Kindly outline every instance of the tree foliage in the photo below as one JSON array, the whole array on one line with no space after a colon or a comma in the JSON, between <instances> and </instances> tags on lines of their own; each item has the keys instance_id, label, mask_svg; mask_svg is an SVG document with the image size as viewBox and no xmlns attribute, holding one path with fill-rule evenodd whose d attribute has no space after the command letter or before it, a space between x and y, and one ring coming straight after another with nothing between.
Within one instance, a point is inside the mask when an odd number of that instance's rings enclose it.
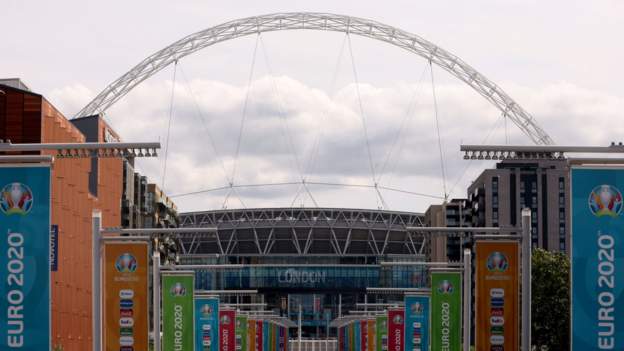
<instances>
[{"instance_id":1,"label":"tree foliage","mask_svg":"<svg viewBox=\"0 0 624 351\"><path fill-rule=\"evenodd\" d=\"M570 270L570 262L566 254L546 251L542 249L534 249L532 255L532 343L537 350L569 350L570 338L570 282L569 278Z\"/></svg>"}]
</instances>

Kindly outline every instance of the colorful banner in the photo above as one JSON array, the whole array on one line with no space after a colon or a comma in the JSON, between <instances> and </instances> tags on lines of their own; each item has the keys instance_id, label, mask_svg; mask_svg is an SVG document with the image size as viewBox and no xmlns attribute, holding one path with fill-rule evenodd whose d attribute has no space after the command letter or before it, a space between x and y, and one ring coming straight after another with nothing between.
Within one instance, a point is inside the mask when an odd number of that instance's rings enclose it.
<instances>
[{"instance_id":1,"label":"colorful banner","mask_svg":"<svg viewBox=\"0 0 624 351\"><path fill-rule=\"evenodd\" d=\"M355 337L354 339L355 331L355 323L350 323L348 327L348 350L351 351L355 351Z\"/></svg>"},{"instance_id":2,"label":"colorful banner","mask_svg":"<svg viewBox=\"0 0 624 351\"><path fill-rule=\"evenodd\" d=\"M258 320L256 323L257 324L256 329L256 339L255 337L256 342L256 346L255 351L264 351L263 336L264 335L263 330L263 321Z\"/></svg>"},{"instance_id":3,"label":"colorful banner","mask_svg":"<svg viewBox=\"0 0 624 351\"><path fill-rule=\"evenodd\" d=\"M405 350L410 351L429 351L430 297L426 295L407 295L405 298Z\"/></svg>"},{"instance_id":4,"label":"colorful banner","mask_svg":"<svg viewBox=\"0 0 624 351\"><path fill-rule=\"evenodd\" d=\"M338 351L343 351L344 349L345 342L344 337L344 328L342 327L338 327L337 330L338 347Z\"/></svg>"},{"instance_id":5,"label":"colorful banner","mask_svg":"<svg viewBox=\"0 0 624 351\"><path fill-rule=\"evenodd\" d=\"M0 324L0 350L18 349L27 351L50 350L50 166L31 166L21 165L17 166L1 165L0 170Z\"/></svg>"},{"instance_id":6,"label":"colorful banner","mask_svg":"<svg viewBox=\"0 0 624 351\"><path fill-rule=\"evenodd\" d=\"M477 241L475 245L475 263L476 267L475 274L475 329L476 333L475 340L475 345L477 349L514 351L519 349L519 337L518 333L519 327L519 243L514 241Z\"/></svg>"},{"instance_id":7,"label":"colorful banner","mask_svg":"<svg viewBox=\"0 0 624 351\"><path fill-rule=\"evenodd\" d=\"M462 321L461 308L462 304L461 299L462 295L461 276L461 272L438 272L431 272L432 295L431 300L431 349L435 351L440 350L457 351L461 351L461 343Z\"/></svg>"},{"instance_id":8,"label":"colorful banner","mask_svg":"<svg viewBox=\"0 0 624 351\"><path fill-rule=\"evenodd\" d=\"M277 351L276 348L276 325L272 323L270 323L270 334L269 343L270 351Z\"/></svg>"},{"instance_id":9,"label":"colorful banner","mask_svg":"<svg viewBox=\"0 0 624 351\"><path fill-rule=\"evenodd\" d=\"M376 319L376 351L388 351L388 327L387 323L388 317L386 316L377 316Z\"/></svg>"},{"instance_id":10,"label":"colorful banner","mask_svg":"<svg viewBox=\"0 0 624 351\"><path fill-rule=\"evenodd\" d=\"M356 351L362 351L361 346L362 348L361 341L361 325L360 321L355 321L354 324L354 344L355 342L354 349Z\"/></svg>"},{"instance_id":11,"label":"colorful banner","mask_svg":"<svg viewBox=\"0 0 624 351\"><path fill-rule=\"evenodd\" d=\"M232 309L219 309L219 343L220 351L235 351L236 345L235 331L236 315L236 311Z\"/></svg>"},{"instance_id":12,"label":"colorful banner","mask_svg":"<svg viewBox=\"0 0 624 351\"><path fill-rule=\"evenodd\" d=\"M263 351L270 351L270 325L267 321L263 321Z\"/></svg>"},{"instance_id":13,"label":"colorful banner","mask_svg":"<svg viewBox=\"0 0 624 351\"><path fill-rule=\"evenodd\" d=\"M388 351L404 351L404 310L401 308L392 308L388 310Z\"/></svg>"},{"instance_id":14,"label":"colorful banner","mask_svg":"<svg viewBox=\"0 0 624 351\"><path fill-rule=\"evenodd\" d=\"M361 348L361 351L367 351L368 349L368 327L367 320L361 320L360 323L360 336L361 340L360 344Z\"/></svg>"},{"instance_id":15,"label":"colorful banner","mask_svg":"<svg viewBox=\"0 0 624 351\"><path fill-rule=\"evenodd\" d=\"M219 304L219 298L215 296L196 296L194 301L195 307L195 351L218 351L218 342L219 338L218 334Z\"/></svg>"},{"instance_id":16,"label":"colorful banner","mask_svg":"<svg viewBox=\"0 0 624 351\"><path fill-rule=\"evenodd\" d=\"M375 319L370 317L367 321L367 351L375 351L375 341L376 337L375 328Z\"/></svg>"},{"instance_id":17,"label":"colorful banner","mask_svg":"<svg viewBox=\"0 0 624 351\"><path fill-rule=\"evenodd\" d=\"M241 351L247 351L247 326L248 328L247 320L247 316L236 315L236 320L235 332L236 340L236 350Z\"/></svg>"},{"instance_id":18,"label":"colorful banner","mask_svg":"<svg viewBox=\"0 0 624 351\"><path fill-rule=\"evenodd\" d=\"M578 351L607 350L624 350L624 308L620 307L624 304L624 217L623 207L624 168L578 168L571 169L572 266L572 349Z\"/></svg>"},{"instance_id":19,"label":"colorful banner","mask_svg":"<svg viewBox=\"0 0 624 351\"><path fill-rule=\"evenodd\" d=\"M163 334L163 350L194 351L194 304L193 300L194 290L194 273L182 272L167 272L162 274L162 314L163 324L162 328Z\"/></svg>"},{"instance_id":20,"label":"colorful banner","mask_svg":"<svg viewBox=\"0 0 624 351\"><path fill-rule=\"evenodd\" d=\"M247 323L248 323L247 332L247 340L248 350L251 351L255 351L256 349L256 335L257 335L256 331L257 321L255 320L249 319Z\"/></svg>"},{"instance_id":21,"label":"colorful banner","mask_svg":"<svg viewBox=\"0 0 624 351\"><path fill-rule=\"evenodd\" d=\"M285 334L284 330L285 328L281 326L279 326L278 329L279 333L278 342L278 351L284 351L285 346L284 339L284 334Z\"/></svg>"},{"instance_id":22,"label":"colorful banner","mask_svg":"<svg viewBox=\"0 0 624 351\"><path fill-rule=\"evenodd\" d=\"M104 327L103 349L107 351L132 350L141 350L148 348L149 316L149 292L148 288L149 272L149 247L147 243L112 242L104 244L103 290L103 303Z\"/></svg>"}]
</instances>

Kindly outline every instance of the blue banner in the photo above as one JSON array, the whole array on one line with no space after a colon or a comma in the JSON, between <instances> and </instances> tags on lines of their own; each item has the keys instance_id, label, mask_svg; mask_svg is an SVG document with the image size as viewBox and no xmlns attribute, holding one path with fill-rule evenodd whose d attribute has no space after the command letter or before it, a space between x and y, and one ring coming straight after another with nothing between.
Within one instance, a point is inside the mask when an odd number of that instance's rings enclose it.
<instances>
[{"instance_id":1,"label":"blue banner","mask_svg":"<svg viewBox=\"0 0 624 351\"><path fill-rule=\"evenodd\" d=\"M195 351L219 351L218 334L218 324L219 316L218 312L219 308L219 297L196 296L194 300L195 314Z\"/></svg>"},{"instance_id":2,"label":"blue banner","mask_svg":"<svg viewBox=\"0 0 624 351\"><path fill-rule=\"evenodd\" d=\"M406 295L405 300L405 351L422 351L429 350L430 313L430 297L423 295Z\"/></svg>"},{"instance_id":3,"label":"blue banner","mask_svg":"<svg viewBox=\"0 0 624 351\"><path fill-rule=\"evenodd\" d=\"M0 350L17 349L27 351L50 350L50 168L46 166L18 166L16 167L0 167L0 322Z\"/></svg>"},{"instance_id":4,"label":"blue banner","mask_svg":"<svg viewBox=\"0 0 624 351\"><path fill-rule=\"evenodd\" d=\"M573 168L571 172L572 220L572 349L578 351L605 350L624 350L624 263L624 220L622 192L624 188L624 169L591 168Z\"/></svg>"},{"instance_id":5,"label":"blue banner","mask_svg":"<svg viewBox=\"0 0 624 351\"><path fill-rule=\"evenodd\" d=\"M267 321L263 321L263 331L262 329L263 335L263 351L270 351L270 331L269 324Z\"/></svg>"}]
</instances>

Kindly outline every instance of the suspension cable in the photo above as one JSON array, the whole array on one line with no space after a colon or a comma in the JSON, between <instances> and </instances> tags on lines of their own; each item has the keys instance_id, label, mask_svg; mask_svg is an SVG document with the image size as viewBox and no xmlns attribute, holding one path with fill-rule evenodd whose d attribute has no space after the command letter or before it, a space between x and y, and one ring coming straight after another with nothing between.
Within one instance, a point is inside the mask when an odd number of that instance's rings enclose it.
<instances>
[{"instance_id":1,"label":"suspension cable","mask_svg":"<svg viewBox=\"0 0 624 351\"><path fill-rule=\"evenodd\" d=\"M253 52L251 65L248 77L246 93L243 108L240 126L237 140L237 144L233 164L232 174L230 178L230 186L234 185L236 176L237 166L240 150L242 137L244 129L248 107L251 90L252 80L254 75L257 52L259 41L260 33L258 33L255 43ZM227 200L230 196L226 196L226 201L223 203L225 207ZM241 198L239 201L243 203Z\"/></svg>"},{"instance_id":2,"label":"suspension cable","mask_svg":"<svg viewBox=\"0 0 624 351\"><path fill-rule=\"evenodd\" d=\"M321 115L320 122L318 123L315 138L309 156L304 166L304 181L308 180L308 173L312 173L316 167L319 153L323 128L326 124L330 110L332 106L330 103ZM333 72L328 89L328 97L330 97L330 102L334 102L331 98L335 91L335 87L338 73L344 52L347 38L345 33L335 64ZM293 207L303 186L299 186L291 204L291 207Z\"/></svg>"},{"instance_id":3,"label":"suspension cable","mask_svg":"<svg viewBox=\"0 0 624 351\"><path fill-rule=\"evenodd\" d=\"M431 60L429 60L429 64L430 68L431 76L432 91L434 106L435 128L436 128L438 145L439 151L441 171L443 180L443 185L444 197L445 201L448 200L448 197L446 181L446 175L444 161L444 157L441 138L440 130L439 126L438 109L436 91L435 87L434 72Z\"/></svg>"},{"instance_id":4,"label":"suspension cable","mask_svg":"<svg viewBox=\"0 0 624 351\"><path fill-rule=\"evenodd\" d=\"M398 144L401 151L404 138L404 132L407 126L414 116L414 111L417 103L416 98L418 94L418 90L419 86L423 80L427 69L427 65L425 65L415 86L413 90L413 94L405 114L398 130L393 140L392 146L388 152L382 165L381 169L378 174L377 182L380 183L386 169L393 155L397 155L397 158L400 153L393 154Z\"/></svg>"},{"instance_id":5,"label":"suspension cable","mask_svg":"<svg viewBox=\"0 0 624 351\"><path fill-rule=\"evenodd\" d=\"M500 126L501 119L505 120L504 114L503 114L496 120L492 126L489 131L483 139L480 145L482 145L488 142L488 140L493 134ZM475 162L466 162L466 165L463 170L461 174L453 184L449 191L449 194L452 194L454 189L463 178Z\"/></svg>"},{"instance_id":6,"label":"suspension cable","mask_svg":"<svg viewBox=\"0 0 624 351\"><path fill-rule=\"evenodd\" d=\"M174 63L172 87L170 98L170 102L169 111L167 131L165 145L165 150L162 181L161 184L161 188L164 193L165 190L165 185L167 170L168 153L170 148L169 146L170 133L173 114L174 100L175 95L176 77L178 62L178 60L175 60Z\"/></svg>"},{"instance_id":7,"label":"suspension cable","mask_svg":"<svg viewBox=\"0 0 624 351\"><path fill-rule=\"evenodd\" d=\"M279 116L282 121L282 132L288 144L288 149L290 149L297 171L300 177L302 186L305 188L315 206L318 207L318 204L305 184L305 181L299 157L295 149L291 133L285 111L283 98L278 89L277 83L274 75L267 51L266 45L261 35L259 35L260 46L264 57L265 62L269 75L271 78L273 91L277 99Z\"/></svg>"},{"instance_id":8,"label":"suspension cable","mask_svg":"<svg viewBox=\"0 0 624 351\"><path fill-rule=\"evenodd\" d=\"M184 197L226 190L234 192L238 189L265 187L274 187L298 185L301 182L278 182L274 183L258 183L244 184L226 185L218 187L171 195L169 196L172 198ZM376 187L370 184L365 184L333 182L318 182L312 181L306 183L309 185L318 186L339 187L358 188L373 189L378 188L384 190L402 193L411 195L436 199L444 199L441 196L423 193L415 192L403 189L392 187L382 186L380 185Z\"/></svg>"},{"instance_id":9,"label":"suspension cable","mask_svg":"<svg viewBox=\"0 0 624 351\"><path fill-rule=\"evenodd\" d=\"M211 146L220 165L224 176L229 184L231 181L227 172L223 159L220 155L214 138L207 124L207 118L201 109L198 102L196 95L192 89L181 64L179 67L180 74L190 96L191 96L196 112L195 116L199 119L205 132L207 136Z\"/></svg>"},{"instance_id":10,"label":"suspension cable","mask_svg":"<svg viewBox=\"0 0 624 351\"><path fill-rule=\"evenodd\" d=\"M352 65L351 63L356 89L356 94L357 94L360 113L360 118L361 118L368 157L372 179L372 181L375 187L377 186L375 169L369 140L368 132L360 90L359 84L359 80L358 76L353 52L352 47L351 36L347 33L348 46ZM376 191L379 199L383 205L385 202L380 192Z\"/></svg>"}]
</instances>

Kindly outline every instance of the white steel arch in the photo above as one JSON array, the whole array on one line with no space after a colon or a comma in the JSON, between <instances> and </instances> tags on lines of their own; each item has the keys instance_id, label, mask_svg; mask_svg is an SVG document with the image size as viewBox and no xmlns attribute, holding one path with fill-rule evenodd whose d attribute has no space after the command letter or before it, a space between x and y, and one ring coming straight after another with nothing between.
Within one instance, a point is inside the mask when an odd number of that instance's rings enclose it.
<instances>
[{"instance_id":1,"label":"white steel arch","mask_svg":"<svg viewBox=\"0 0 624 351\"><path fill-rule=\"evenodd\" d=\"M187 36L146 58L129 71L109 85L78 113L76 117L91 115L104 112L116 102L143 81L175 61L202 49L220 42L258 33L286 30L315 30L340 32L358 35L382 41L403 48L428 60L450 73L471 87L496 107L537 144L549 145L554 143L550 136L538 125L534 118L498 86L453 54L416 35L394 27L371 20L341 15L321 13L297 12L295 13L279 13L243 18L224 23Z\"/></svg>"}]
</instances>

